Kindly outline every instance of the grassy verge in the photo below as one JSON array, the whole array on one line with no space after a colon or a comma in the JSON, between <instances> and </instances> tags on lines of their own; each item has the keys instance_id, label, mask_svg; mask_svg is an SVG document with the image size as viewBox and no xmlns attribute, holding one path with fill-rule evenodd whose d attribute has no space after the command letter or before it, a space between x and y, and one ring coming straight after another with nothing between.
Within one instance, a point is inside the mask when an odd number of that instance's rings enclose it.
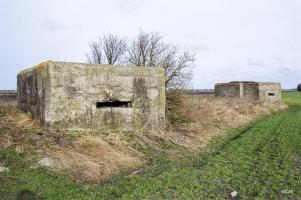
<instances>
[{"instance_id":1,"label":"grassy verge","mask_svg":"<svg viewBox=\"0 0 301 200\"><path fill-rule=\"evenodd\" d=\"M31 169L27 167L28 163L25 154L18 154L13 150L8 148L0 152L0 162L11 169L9 172L2 172L0 178L0 195L2 199L12 199L16 198L39 199L226 199L230 198L230 192L237 191L240 199L296 199L301 198L301 93L285 93L283 97L290 107L287 111L278 113L264 118L242 129L231 129L226 138L217 139L212 142L210 150L206 153L187 157L177 161L162 161L144 171L142 174L129 176L123 175L114 178L109 182L103 185L86 185L75 182L68 178L43 169Z\"/></svg>"}]
</instances>

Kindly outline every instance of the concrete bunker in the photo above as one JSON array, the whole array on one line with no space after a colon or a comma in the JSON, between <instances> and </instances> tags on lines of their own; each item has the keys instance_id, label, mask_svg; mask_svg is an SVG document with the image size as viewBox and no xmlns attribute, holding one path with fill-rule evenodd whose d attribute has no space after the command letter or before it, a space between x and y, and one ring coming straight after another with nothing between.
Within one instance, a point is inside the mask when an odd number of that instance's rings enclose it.
<instances>
[{"instance_id":1,"label":"concrete bunker","mask_svg":"<svg viewBox=\"0 0 301 200\"><path fill-rule=\"evenodd\" d=\"M104 129L108 128L112 129L129 130L144 128L159 130L164 128L165 120L165 73L163 69L158 67L151 68L143 67L133 67L102 65L96 65L76 63L47 61L27 70L20 72L17 77L17 85L18 107L25 112L29 112L44 125L50 128L59 129Z\"/></svg>"},{"instance_id":2,"label":"concrete bunker","mask_svg":"<svg viewBox=\"0 0 301 200\"><path fill-rule=\"evenodd\" d=\"M268 82L262 82L240 81L233 81L235 82L223 83L219 83L215 84L215 88L214 92L215 96L220 97L221 97L244 98L257 100L276 101L280 101L281 99L281 85L280 83Z\"/></svg>"}]
</instances>

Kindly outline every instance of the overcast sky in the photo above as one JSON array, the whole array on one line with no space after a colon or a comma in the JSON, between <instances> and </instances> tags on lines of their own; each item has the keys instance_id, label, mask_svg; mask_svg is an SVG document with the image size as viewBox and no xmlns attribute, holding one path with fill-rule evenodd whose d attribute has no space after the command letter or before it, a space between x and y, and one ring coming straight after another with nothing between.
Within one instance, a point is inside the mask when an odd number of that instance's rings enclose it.
<instances>
[{"instance_id":1,"label":"overcast sky","mask_svg":"<svg viewBox=\"0 0 301 200\"><path fill-rule=\"evenodd\" d=\"M0 89L16 89L16 74L21 70L47 60L86 62L85 54L89 49L89 42L97 39L99 35L110 32L130 38L134 37L141 29L145 31L158 31L164 36L166 41L175 43L183 47L197 51L197 59L192 84L193 88L213 88L214 83L236 80L277 81L282 83L283 88L295 88L298 82L301 82L301 0L162 0L42 0L0 0Z\"/></svg>"}]
</instances>

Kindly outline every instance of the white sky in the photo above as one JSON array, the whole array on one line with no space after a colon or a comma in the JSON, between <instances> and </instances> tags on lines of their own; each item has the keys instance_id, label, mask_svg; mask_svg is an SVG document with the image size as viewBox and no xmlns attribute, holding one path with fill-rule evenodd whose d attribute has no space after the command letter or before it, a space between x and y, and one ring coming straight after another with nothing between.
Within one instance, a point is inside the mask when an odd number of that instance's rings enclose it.
<instances>
[{"instance_id":1,"label":"white sky","mask_svg":"<svg viewBox=\"0 0 301 200\"><path fill-rule=\"evenodd\" d=\"M0 0L0 89L16 89L16 74L21 70L47 60L86 62L85 54L89 48L89 42L97 39L99 35L110 32L131 38L135 36L141 29L145 31L157 31L164 35L166 41L175 43L183 47L197 51L196 67L194 71L193 88L213 88L213 83L238 80L271 81L280 81L284 88L295 88L298 82L301 82L301 0L162 0L41 0Z\"/></svg>"}]
</instances>

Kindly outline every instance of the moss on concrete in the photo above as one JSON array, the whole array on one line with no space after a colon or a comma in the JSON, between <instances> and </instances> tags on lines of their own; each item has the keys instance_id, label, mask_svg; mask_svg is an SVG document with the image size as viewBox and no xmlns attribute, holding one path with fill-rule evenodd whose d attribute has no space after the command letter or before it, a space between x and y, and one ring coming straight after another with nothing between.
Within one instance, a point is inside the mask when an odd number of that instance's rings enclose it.
<instances>
[{"instance_id":1,"label":"moss on concrete","mask_svg":"<svg viewBox=\"0 0 301 200\"><path fill-rule=\"evenodd\" d=\"M38 70L39 69L45 69L51 61L49 60L50 61L46 61L39 64L33 67L23 70L22 71L18 73L19 74L17 75L22 74Z\"/></svg>"}]
</instances>

